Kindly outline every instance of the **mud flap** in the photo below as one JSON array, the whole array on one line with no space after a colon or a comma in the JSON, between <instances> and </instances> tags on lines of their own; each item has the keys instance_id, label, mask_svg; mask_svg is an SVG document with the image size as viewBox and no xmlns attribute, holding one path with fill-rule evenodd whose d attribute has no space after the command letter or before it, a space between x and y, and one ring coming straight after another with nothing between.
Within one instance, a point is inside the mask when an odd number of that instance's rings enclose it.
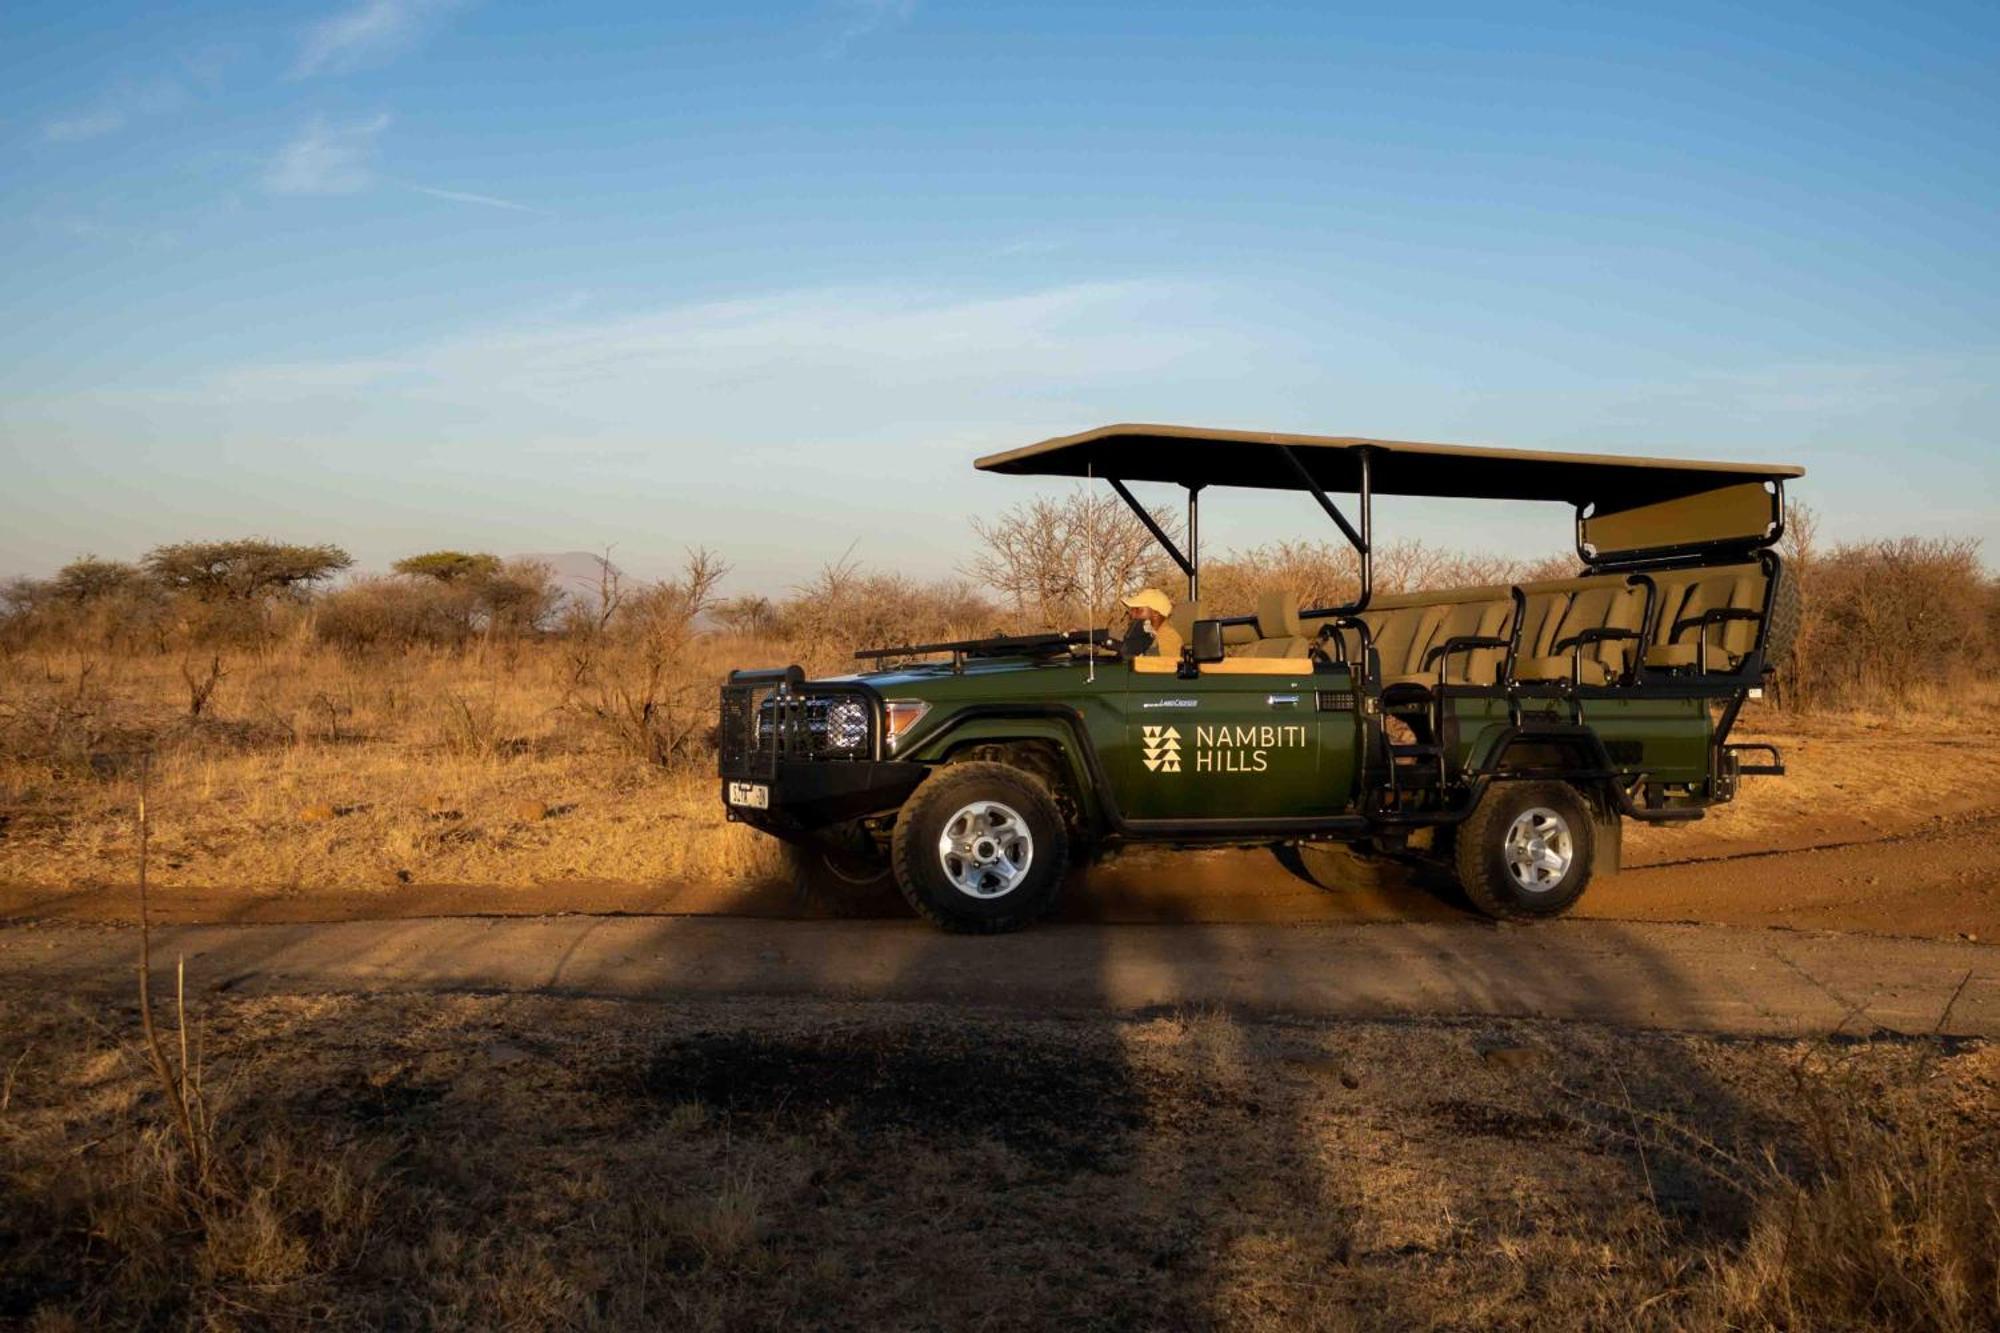
<instances>
[{"instance_id":1,"label":"mud flap","mask_svg":"<svg viewBox=\"0 0 2000 1333\"><path fill-rule=\"evenodd\" d=\"M1624 822L1616 810L1606 811L1599 810L1593 820L1594 854L1592 869L1593 879L1617 875L1622 867L1622 837Z\"/></svg>"}]
</instances>

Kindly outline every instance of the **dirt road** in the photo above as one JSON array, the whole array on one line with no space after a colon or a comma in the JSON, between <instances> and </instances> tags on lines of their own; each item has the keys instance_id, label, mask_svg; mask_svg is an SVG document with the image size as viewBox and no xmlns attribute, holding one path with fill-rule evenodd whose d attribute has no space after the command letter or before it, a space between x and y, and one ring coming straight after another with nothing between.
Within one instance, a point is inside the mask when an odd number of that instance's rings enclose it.
<instances>
[{"instance_id":1,"label":"dirt road","mask_svg":"<svg viewBox=\"0 0 2000 1333\"><path fill-rule=\"evenodd\" d=\"M1882 833L1822 826L1751 844L1644 830L1625 873L1593 885L1573 920L1535 928L1496 928L1471 917L1448 886L1396 867L1362 869L1329 892L1264 852L1133 853L1077 877L1057 921L1014 938L951 940L916 924L886 884L835 903L801 902L787 883L711 886L553 885L526 891L443 885L275 894L163 888L154 895L160 957L186 953L197 985L247 991L416 989L525 991L641 997L739 994L934 1001L1035 1010L1128 1012L1162 1006L1211 1006L1315 1016L1450 1015L1547 1016L1666 1028L1788 1035L1875 1030L2000 1035L2000 814L1978 811ZM0 976L68 987L127 984L135 894L121 885L58 891L0 890Z\"/></svg>"},{"instance_id":2,"label":"dirt road","mask_svg":"<svg viewBox=\"0 0 2000 1333\"><path fill-rule=\"evenodd\" d=\"M1985 811L1923 820L1889 830L1827 821L1745 839L1718 838L1707 826L1631 831L1625 873L1594 884L1576 909L1577 917L1609 921L1692 922L1842 931L1966 941L2000 942L2000 813ZM507 889L478 885L405 885L268 891L159 885L154 892L154 919L170 924L271 924L471 915L654 914L790 919L836 916L902 920L909 912L889 885L836 902L801 902L787 882L722 884L563 883ZM1453 890L1392 865L1363 872L1337 891L1320 888L1263 851L1144 852L1128 854L1078 877L1066 893L1060 919L1075 923L1261 923L1464 922L1471 918ZM0 918L132 923L137 899L129 885L84 885L65 889L0 888Z\"/></svg>"},{"instance_id":3,"label":"dirt road","mask_svg":"<svg viewBox=\"0 0 2000 1333\"><path fill-rule=\"evenodd\" d=\"M1142 1012L1185 1007L1318 1017L1470 1015L1598 1020L1631 1026L1785 1036L1893 1032L2000 1036L2000 953L1984 946L1741 928L1569 922L1524 929L1465 924L1124 926L1058 925L1004 938L950 938L913 922L762 922L697 918L580 916L557 918L457 918L286 925L169 927L156 933L155 957L184 956L197 989L237 992L436 990L526 992L656 999L695 996L804 996L850 1000L926 1001L1037 1012ZM137 933L129 928L22 923L0 930L0 977L52 990L129 987Z\"/></svg>"}]
</instances>

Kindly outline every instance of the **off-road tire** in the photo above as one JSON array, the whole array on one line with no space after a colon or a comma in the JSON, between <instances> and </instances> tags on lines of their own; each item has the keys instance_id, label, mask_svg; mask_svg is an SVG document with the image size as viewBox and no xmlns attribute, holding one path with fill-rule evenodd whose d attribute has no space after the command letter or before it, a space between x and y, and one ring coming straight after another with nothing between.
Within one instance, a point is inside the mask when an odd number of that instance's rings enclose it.
<instances>
[{"instance_id":1,"label":"off-road tire","mask_svg":"<svg viewBox=\"0 0 2000 1333\"><path fill-rule=\"evenodd\" d=\"M797 905L811 913L837 917L878 915L885 903L893 904L898 895L889 858L812 845L786 844L785 856Z\"/></svg>"},{"instance_id":2,"label":"off-road tire","mask_svg":"<svg viewBox=\"0 0 2000 1333\"><path fill-rule=\"evenodd\" d=\"M1474 908L1495 920L1529 921L1553 918L1569 910L1589 885L1595 853L1595 815L1585 797L1570 785L1561 782L1499 781L1489 786L1476 809L1456 830L1454 860L1459 883ZM1506 861L1506 840L1517 819L1538 808L1555 812L1567 827L1573 850L1567 872L1548 888L1533 892L1516 881Z\"/></svg>"},{"instance_id":3,"label":"off-road tire","mask_svg":"<svg viewBox=\"0 0 2000 1333\"><path fill-rule=\"evenodd\" d=\"M896 881L910 907L937 927L952 933L993 934L1021 929L1045 915L1055 904L1068 866L1069 840L1063 819L1046 785L1036 776L1004 763L973 761L949 765L926 779L905 803L895 822L891 859ZM1027 826L1033 852L1020 883L1000 897L976 899L954 885L940 858L939 843L948 821L970 804L984 801L999 802L1018 813Z\"/></svg>"},{"instance_id":4,"label":"off-road tire","mask_svg":"<svg viewBox=\"0 0 2000 1333\"><path fill-rule=\"evenodd\" d=\"M1401 868L1383 858L1364 856L1342 843L1280 845L1273 850L1277 859L1288 871L1325 892L1343 894L1374 892L1394 883Z\"/></svg>"},{"instance_id":5,"label":"off-road tire","mask_svg":"<svg viewBox=\"0 0 2000 1333\"><path fill-rule=\"evenodd\" d=\"M1795 572L1786 567L1780 571L1765 638L1765 660L1770 666L1781 669L1789 664L1787 660L1798 635L1802 618L1802 598Z\"/></svg>"}]
</instances>

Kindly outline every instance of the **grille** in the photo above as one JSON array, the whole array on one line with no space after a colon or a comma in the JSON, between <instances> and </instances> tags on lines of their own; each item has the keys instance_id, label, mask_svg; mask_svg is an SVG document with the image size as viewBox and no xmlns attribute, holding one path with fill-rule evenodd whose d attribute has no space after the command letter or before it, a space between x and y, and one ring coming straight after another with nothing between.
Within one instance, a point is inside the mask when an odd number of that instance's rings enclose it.
<instances>
[{"instance_id":1,"label":"grille","mask_svg":"<svg viewBox=\"0 0 2000 1333\"><path fill-rule=\"evenodd\" d=\"M718 738L719 771L726 777L771 776L780 759L855 760L872 758L873 705L867 696L850 692L795 693L773 684L731 684L723 687Z\"/></svg>"}]
</instances>

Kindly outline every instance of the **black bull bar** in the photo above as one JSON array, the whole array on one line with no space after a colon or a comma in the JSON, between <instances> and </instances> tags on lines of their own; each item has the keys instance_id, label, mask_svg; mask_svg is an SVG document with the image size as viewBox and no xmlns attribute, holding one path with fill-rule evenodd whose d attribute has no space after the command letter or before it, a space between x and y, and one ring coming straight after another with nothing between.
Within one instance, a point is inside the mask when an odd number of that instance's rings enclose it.
<instances>
[{"instance_id":1,"label":"black bull bar","mask_svg":"<svg viewBox=\"0 0 2000 1333\"><path fill-rule=\"evenodd\" d=\"M805 840L821 829L898 808L929 772L927 765L882 759L884 727L882 701L873 689L858 682L830 682L807 687L801 668L794 666L776 670L733 672L722 688L717 743L721 795L729 821L746 823L780 837ZM837 746L830 741L829 708L848 700L866 710L867 733L859 745ZM761 787L762 805L732 799L732 795L754 797Z\"/></svg>"}]
</instances>

